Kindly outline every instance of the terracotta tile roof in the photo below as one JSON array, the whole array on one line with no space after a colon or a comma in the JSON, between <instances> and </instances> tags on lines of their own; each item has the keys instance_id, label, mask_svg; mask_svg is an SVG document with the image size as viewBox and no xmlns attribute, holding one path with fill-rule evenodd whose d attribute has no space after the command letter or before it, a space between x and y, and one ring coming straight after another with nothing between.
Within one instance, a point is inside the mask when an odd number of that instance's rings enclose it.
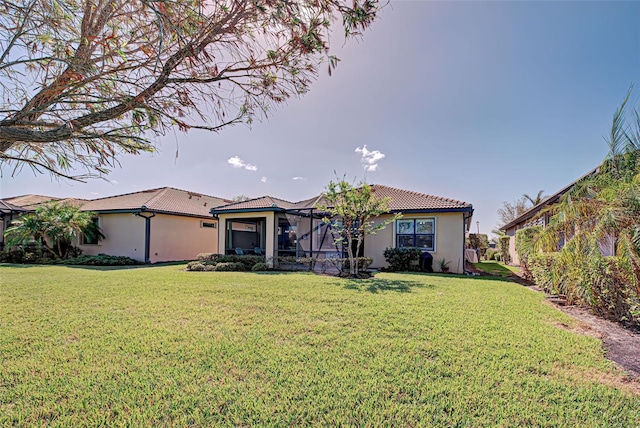
<instances>
[{"instance_id":1,"label":"terracotta tile roof","mask_svg":"<svg viewBox=\"0 0 640 428\"><path fill-rule=\"evenodd\" d=\"M230 203L230 200L169 187L165 187L92 200L83 205L82 209L86 211L98 211L96 212L119 210L133 210L140 209L143 205L150 211L174 214L207 217L211 217L210 208Z\"/></svg>"},{"instance_id":2,"label":"terracotta tile roof","mask_svg":"<svg viewBox=\"0 0 640 428\"><path fill-rule=\"evenodd\" d=\"M62 198L53 197L49 196L32 194L28 194L4 199L5 201L17 206L24 207L41 204L41 203L60 200Z\"/></svg>"},{"instance_id":3,"label":"terracotta tile roof","mask_svg":"<svg viewBox=\"0 0 640 428\"><path fill-rule=\"evenodd\" d=\"M269 196L265 196L256 198L215 207L214 206L216 212L224 211L239 210L266 209L266 208L285 209L289 209L295 207L294 203L281 199Z\"/></svg>"},{"instance_id":4,"label":"terracotta tile roof","mask_svg":"<svg viewBox=\"0 0 640 428\"><path fill-rule=\"evenodd\" d=\"M461 209L472 208L472 205L466 202L453 199L430 195L408 190L394 188L389 186L372 184L373 192L380 198L388 197L391 199L390 204L390 211L416 210L438 210Z\"/></svg>"},{"instance_id":5,"label":"terracotta tile roof","mask_svg":"<svg viewBox=\"0 0 640 428\"><path fill-rule=\"evenodd\" d=\"M26 209L0 199L0 211L1 213L5 213L7 214L13 212L22 212L26 211Z\"/></svg>"},{"instance_id":6,"label":"terracotta tile roof","mask_svg":"<svg viewBox=\"0 0 640 428\"><path fill-rule=\"evenodd\" d=\"M55 203L66 204L76 207L80 207L89 201L85 199L71 198L63 198L65 199L56 198L54 199L45 201L37 203L23 205L23 208L30 210L34 210L42 206L45 206L51 203Z\"/></svg>"},{"instance_id":7,"label":"terracotta tile roof","mask_svg":"<svg viewBox=\"0 0 640 428\"><path fill-rule=\"evenodd\" d=\"M300 209L307 209L316 207L316 206L321 204L328 205L327 201L326 200L323 196L322 194L312 198L298 202L295 204L295 208Z\"/></svg>"},{"instance_id":8,"label":"terracotta tile roof","mask_svg":"<svg viewBox=\"0 0 640 428\"><path fill-rule=\"evenodd\" d=\"M399 189L382 185L372 185L373 191L379 198L390 197L390 211L417 210L454 210L471 209L472 205L462 201L425 194L407 190ZM319 203L327 203L322 195L319 195L296 203L290 202L268 196L252 199L247 201L239 202L215 208L215 212L229 211L234 210L245 210L250 211L254 209L263 209L271 207L285 209L307 209L315 207Z\"/></svg>"}]
</instances>

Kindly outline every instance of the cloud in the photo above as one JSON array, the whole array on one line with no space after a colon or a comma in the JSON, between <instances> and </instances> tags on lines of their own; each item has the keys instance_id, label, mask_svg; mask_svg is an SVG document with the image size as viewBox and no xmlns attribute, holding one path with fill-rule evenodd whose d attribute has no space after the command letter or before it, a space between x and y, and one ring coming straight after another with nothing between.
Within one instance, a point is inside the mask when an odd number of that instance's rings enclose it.
<instances>
[{"instance_id":1,"label":"cloud","mask_svg":"<svg viewBox=\"0 0 640 428\"><path fill-rule=\"evenodd\" d=\"M250 171L257 171L257 166L255 165L249 164L245 162L240 158L237 156L235 156L228 159L227 163L232 165L234 169L235 168L243 168Z\"/></svg>"},{"instance_id":2,"label":"cloud","mask_svg":"<svg viewBox=\"0 0 640 428\"><path fill-rule=\"evenodd\" d=\"M264 176L259 180L263 183L266 183L267 182L267 178L268 177Z\"/></svg>"},{"instance_id":3,"label":"cloud","mask_svg":"<svg viewBox=\"0 0 640 428\"><path fill-rule=\"evenodd\" d=\"M306 178L304 178L306 177L296 176L291 179L295 181L302 180L306 180Z\"/></svg>"},{"instance_id":4,"label":"cloud","mask_svg":"<svg viewBox=\"0 0 640 428\"><path fill-rule=\"evenodd\" d=\"M112 184L118 184L118 181L114 180L113 180L108 181Z\"/></svg>"},{"instance_id":5,"label":"cloud","mask_svg":"<svg viewBox=\"0 0 640 428\"><path fill-rule=\"evenodd\" d=\"M365 171L374 171L378 170L378 162L386 156L378 150L370 151L365 144L362 148L358 147L355 150L356 153L360 153L361 157L360 161L363 165Z\"/></svg>"}]
</instances>

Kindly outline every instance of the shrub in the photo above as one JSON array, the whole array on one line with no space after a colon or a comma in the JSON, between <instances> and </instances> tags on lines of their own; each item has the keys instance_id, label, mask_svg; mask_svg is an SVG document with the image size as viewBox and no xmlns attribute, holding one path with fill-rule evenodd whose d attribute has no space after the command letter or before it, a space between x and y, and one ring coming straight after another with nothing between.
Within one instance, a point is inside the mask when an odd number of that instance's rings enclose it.
<instances>
[{"instance_id":1,"label":"shrub","mask_svg":"<svg viewBox=\"0 0 640 428\"><path fill-rule=\"evenodd\" d=\"M266 271L270 270L269 266L264 262L259 262L261 263L257 263L250 269L253 271Z\"/></svg>"},{"instance_id":2,"label":"shrub","mask_svg":"<svg viewBox=\"0 0 640 428\"><path fill-rule=\"evenodd\" d=\"M367 257L356 257L358 258L354 258L354 259L358 266L360 272L361 271L365 271L373 262L373 258ZM350 263L349 258L342 259L343 263L342 261L343 270L349 270L350 268Z\"/></svg>"},{"instance_id":3,"label":"shrub","mask_svg":"<svg viewBox=\"0 0 640 428\"><path fill-rule=\"evenodd\" d=\"M502 259L502 261L506 264L510 263L511 261L509 250L510 236L502 236L498 238L499 243L499 247Z\"/></svg>"},{"instance_id":4,"label":"shrub","mask_svg":"<svg viewBox=\"0 0 640 428\"><path fill-rule=\"evenodd\" d=\"M225 263L238 263L242 265L242 269L238 270L250 271L256 263L262 263L266 262L265 256L251 255L220 255L214 259L216 264Z\"/></svg>"},{"instance_id":5,"label":"shrub","mask_svg":"<svg viewBox=\"0 0 640 428\"><path fill-rule=\"evenodd\" d=\"M488 250L487 248L485 255L485 259L489 261L494 260L496 260L496 255L500 255L500 251L496 249L489 248Z\"/></svg>"},{"instance_id":6,"label":"shrub","mask_svg":"<svg viewBox=\"0 0 640 428\"><path fill-rule=\"evenodd\" d=\"M598 257L594 258L576 257L567 260L567 256L561 253L537 253L528 255L528 264L535 283L548 294L559 295L565 295L569 304L578 304L590 307L593 312L604 318L619 322L631 326L640 327L640 296L634 286L629 267L620 257Z\"/></svg>"},{"instance_id":7,"label":"shrub","mask_svg":"<svg viewBox=\"0 0 640 428\"><path fill-rule=\"evenodd\" d=\"M297 258L294 263L305 265L309 270L313 270L315 266L317 260L316 258L308 257L300 257L302 258Z\"/></svg>"},{"instance_id":8,"label":"shrub","mask_svg":"<svg viewBox=\"0 0 640 428\"><path fill-rule=\"evenodd\" d=\"M470 248L479 250L479 257L483 257L487 251L489 247L489 242L487 234L481 234L469 233L467 241L467 247Z\"/></svg>"},{"instance_id":9,"label":"shrub","mask_svg":"<svg viewBox=\"0 0 640 428\"><path fill-rule=\"evenodd\" d=\"M393 271L415 271L419 270L419 262L422 251L416 248L386 248L383 254L386 260L389 265L388 270Z\"/></svg>"},{"instance_id":10,"label":"shrub","mask_svg":"<svg viewBox=\"0 0 640 428\"><path fill-rule=\"evenodd\" d=\"M32 244L22 246L6 248L4 251L0 252L0 263L30 264L37 263L46 264L51 263L56 260L54 255L48 252L43 252L41 246Z\"/></svg>"},{"instance_id":11,"label":"shrub","mask_svg":"<svg viewBox=\"0 0 640 428\"><path fill-rule=\"evenodd\" d=\"M242 271L247 270L249 269L245 269L245 264L244 264L240 262L220 262L213 266L212 265L212 270L221 272L222 271Z\"/></svg>"},{"instance_id":12,"label":"shrub","mask_svg":"<svg viewBox=\"0 0 640 428\"><path fill-rule=\"evenodd\" d=\"M542 230L542 226L531 226L516 231L515 238L515 248L520 262L520 266L522 270L523 277L530 281L534 279L529 266L529 261L530 255L534 253L534 246L536 241Z\"/></svg>"},{"instance_id":13,"label":"shrub","mask_svg":"<svg viewBox=\"0 0 640 428\"><path fill-rule=\"evenodd\" d=\"M558 258L558 253L538 253L529 257L528 264L529 274L538 287L539 287L548 294L565 294L561 291L562 287L562 281L557 272L556 262Z\"/></svg>"},{"instance_id":14,"label":"shrub","mask_svg":"<svg viewBox=\"0 0 640 428\"><path fill-rule=\"evenodd\" d=\"M297 258L293 256L278 256L277 260L279 265L282 264L293 264L297 263L298 258Z\"/></svg>"},{"instance_id":15,"label":"shrub","mask_svg":"<svg viewBox=\"0 0 640 428\"><path fill-rule=\"evenodd\" d=\"M72 258L59 260L54 260L52 264L69 265L78 265L101 266L119 266L138 265L143 264L142 262L126 256L114 256L101 253L97 255L84 255Z\"/></svg>"},{"instance_id":16,"label":"shrub","mask_svg":"<svg viewBox=\"0 0 640 428\"><path fill-rule=\"evenodd\" d=\"M220 257L224 257L222 255L215 253L201 253L197 255L197 260L201 261L212 262L216 262Z\"/></svg>"},{"instance_id":17,"label":"shrub","mask_svg":"<svg viewBox=\"0 0 640 428\"><path fill-rule=\"evenodd\" d=\"M191 271L211 271L215 270L215 265L211 265L205 264L199 261L193 261L188 263L186 270Z\"/></svg>"},{"instance_id":18,"label":"shrub","mask_svg":"<svg viewBox=\"0 0 640 428\"><path fill-rule=\"evenodd\" d=\"M0 263L13 263L17 264L24 263L25 257L25 251L21 248L13 247L15 248L6 249L0 253Z\"/></svg>"}]
</instances>

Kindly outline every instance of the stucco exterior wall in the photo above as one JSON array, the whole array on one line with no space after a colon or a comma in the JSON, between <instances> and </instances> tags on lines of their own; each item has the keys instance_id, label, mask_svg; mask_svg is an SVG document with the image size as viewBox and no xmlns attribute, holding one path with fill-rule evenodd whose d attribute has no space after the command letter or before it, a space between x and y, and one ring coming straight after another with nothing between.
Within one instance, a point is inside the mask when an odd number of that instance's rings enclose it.
<instances>
[{"instance_id":1,"label":"stucco exterior wall","mask_svg":"<svg viewBox=\"0 0 640 428\"><path fill-rule=\"evenodd\" d=\"M434 258L434 270L438 272L439 268L436 261L443 258L449 262L450 272L459 273L463 273L464 269L464 262L463 258L465 230L463 228L463 213L455 212L456 213L412 214L405 214L402 219L432 218L436 218L436 239L435 251L430 252ZM396 224L392 223L375 235L370 235L365 238L365 244L364 256L373 258L372 267L383 267L388 266L383 255L384 250L389 247L395 247L396 237L395 232ZM381 216L378 222L382 222L384 218L388 218L391 216Z\"/></svg>"},{"instance_id":2,"label":"stucco exterior wall","mask_svg":"<svg viewBox=\"0 0 640 428\"><path fill-rule=\"evenodd\" d=\"M99 225L106 237L96 245L78 245L85 255L95 255L102 253L110 255L127 256L140 261L144 261L145 251L145 220L140 217L134 216L130 213L123 213L119 214L101 214L98 216L99 220Z\"/></svg>"},{"instance_id":3,"label":"stucco exterior wall","mask_svg":"<svg viewBox=\"0 0 640 428\"><path fill-rule=\"evenodd\" d=\"M208 252L216 252L218 247L218 237L217 228L211 228L201 227L201 222L218 223L214 218L206 219L173 215L159 214L151 218L149 259L151 263L171 261L194 260L199 253ZM130 257L143 262L145 258L145 219L127 212L116 214L99 214L99 225L105 236L97 245L79 245L84 254L90 255L105 254Z\"/></svg>"},{"instance_id":4,"label":"stucco exterior wall","mask_svg":"<svg viewBox=\"0 0 640 428\"><path fill-rule=\"evenodd\" d=\"M510 237L509 246L509 252L510 260L509 264L515 266L520 266L519 258L515 248L515 236L517 229L516 225L515 227L510 228L505 231L505 234ZM499 250L499 245L498 248Z\"/></svg>"},{"instance_id":5,"label":"stucco exterior wall","mask_svg":"<svg viewBox=\"0 0 640 428\"><path fill-rule=\"evenodd\" d=\"M172 215L158 214L151 219L150 250L149 255L151 263L171 261L194 260L199 253L213 253L217 251L218 245L218 228L201 227L202 220L208 223L219 223L214 218L206 219ZM144 219L141 226L144 241Z\"/></svg>"}]
</instances>

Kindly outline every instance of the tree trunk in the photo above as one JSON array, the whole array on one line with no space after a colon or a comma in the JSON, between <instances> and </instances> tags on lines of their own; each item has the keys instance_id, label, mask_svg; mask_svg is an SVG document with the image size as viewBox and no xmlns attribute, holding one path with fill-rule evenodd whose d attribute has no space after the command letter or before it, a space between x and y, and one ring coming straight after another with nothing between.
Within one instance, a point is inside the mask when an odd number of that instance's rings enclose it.
<instances>
[{"instance_id":1,"label":"tree trunk","mask_svg":"<svg viewBox=\"0 0 640 428\"><path fill-rule=\"evenodd\" d=\"M355 275L355 266L353 252L352 245L353 241L353 237L349 234L347 241L348 239L348 248L349 266L349 270L351 275Z\"/></svg>"}]
</instances>

